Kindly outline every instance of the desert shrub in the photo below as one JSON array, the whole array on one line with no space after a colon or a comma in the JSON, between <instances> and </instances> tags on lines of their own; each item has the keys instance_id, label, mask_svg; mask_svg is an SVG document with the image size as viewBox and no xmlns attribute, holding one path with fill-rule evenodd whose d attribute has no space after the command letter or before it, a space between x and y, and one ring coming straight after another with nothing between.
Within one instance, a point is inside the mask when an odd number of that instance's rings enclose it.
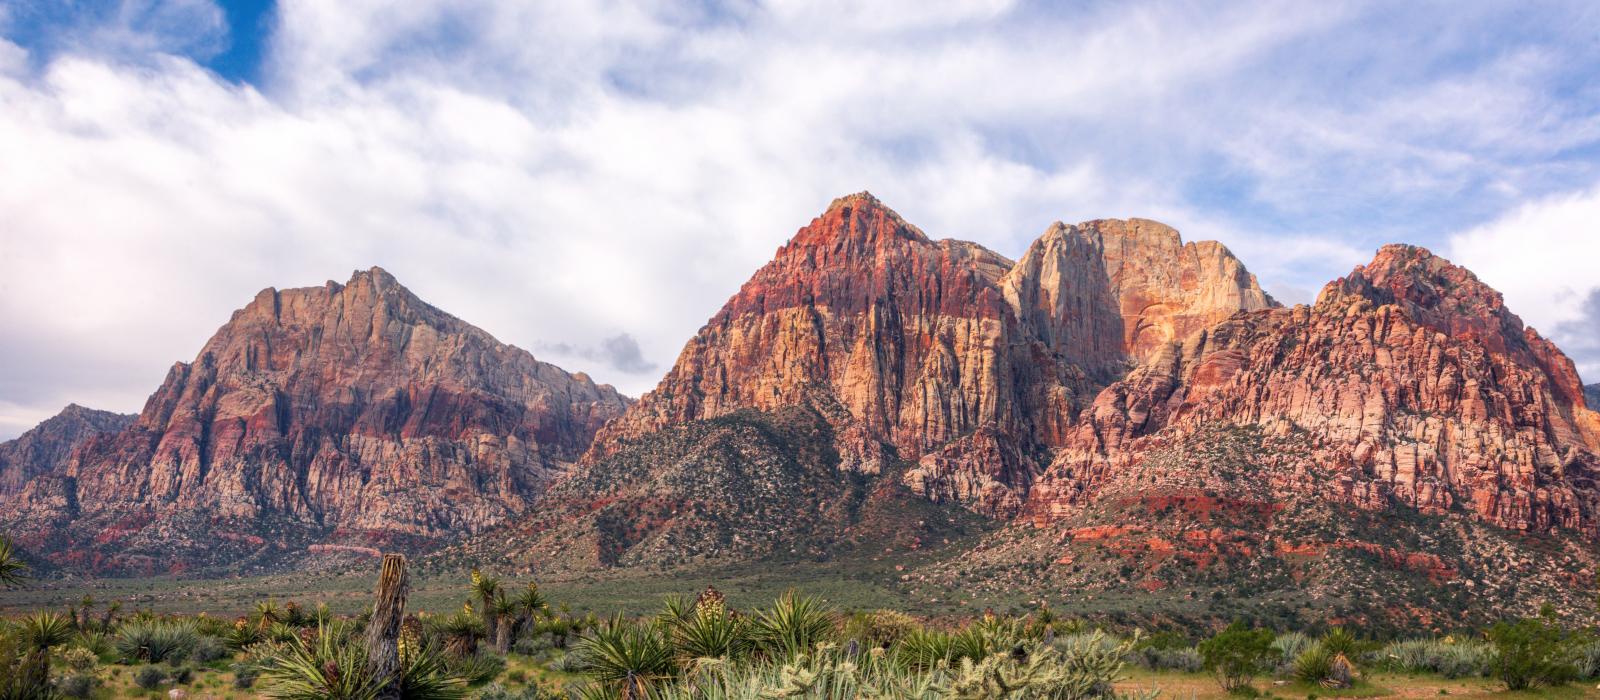
<instances>
[{"instance_id":1,"label":"desert shrub","mask_svg":"<svg viewBox=\"0 0 1600 700\"><path fill-rule=\"evenodd\" d=\"M205 664L225 658L230 655L228 647L216 637L210 636L202 636L197 639L189 658L198 663Z\"/></svg>"},{"instance_id":2,"label":"desert shrub","mask_svg":"<svg viewBox=\"0 0 1600 700\"><path fill-rule=\"evenodd\" d=\"M56 689L61 695L71 698L88 698L92 696L99 683L97 678L92 673L74 673L61 678L56 685Z\"/></svg>"},{"instance_id":3,"label":"desert shrub","mask_svg":"<svg viewBox=\"0 0 1600 700\"><path fill-rule=\"evenodd\" d=\"M159 687L167 681L167 673L159 667L154 665L145 665L134 674L134 681L137 686L146 690L153 690Z\"/></svg>"},{"instance_id":4,"label":"desert shrub","mask_svg":"<svg viewBox=\"0 0 1600 700\"><path fill-rule=\"evenodd\" d=\"M249 689L253 687L261 672L261 668L257 665L252 663L235 663L230 666L230 671L234 674L233 685L236 689Z\"/></svg>"},{"instance_id":5,"label":"desert shrub","mask_svg":"<svg viewBox=\"0 0 1600 700\"><path fill-rule=\"evenodd\" d=\"M447 664L454 674L465 680L469 685L476 686L482 685L496 679L504 671L506 664L504 658L489 652L480 652L474 655L447 660Z\"/></svg>"},{"instance_id":6,"label":"desert shrub","mask_svg":"<svg viewBox=\"0 0 1600 700\"><path fill-rule=\"evenodd\" d=\"M1377 665L1390 670L1411 673L1433 673L1452 679L1487 675L1494 654L1491 646L1479 641L1404 640L1391 643L1383 647L1372 656Z\"/></svg>"},{"instance_id":7,"label":"desert shrub","mask_svg":"<svg viewBox=\"0 0 1600 700\"><path fill-rule=\"evenodd\" d=\"M50 692L48 651L29 647L16 634L0 629L0 698L48 698Z\"/></svg>"},{"instance_id":8,"label":"desert shrub","mask_svg":"<svg viewBox=\"0 0 1600 700\"><path fill-rule=\"evenodd\" d=\"M82 672L89 672L95 669L99 662L98 656L91 650L81 647L72 647L60 653L59 658L62 664L73 671Z\"/></svg>"},{"instance_id":9,"label":"desert shrub","mask_svg":"<svg viewBox=\"0 0 1600 700\"><path fill-rule=\"evenodd\" d=\"M549 639L543 636L523 636L512 645L512 651L518 654L533 657L541 655L551 650L554 646Z\"/></svg>"},{"instance_id":10,"label":"desert shrub","mask_svg":"<svg viewBox=\"0 0 1600 700\"><path fill-rule=\"evenodd\" d=\"M853 613L846 619L842 636L847 639L856 640L863 646L870 647L888 648L905 636L913 631L921 629L920 623L913 617L896 611L881 610L875 611Z\"/></svg>"},{"instance_id":11,"label":"desert shrub","mask_svg":"<svg viewBox=\"0 0 1600 700\"><path fill-rule=\"evenodd\" d=\"M233 626L233 622L225 619L211 616L202 613L193 619L197 634L204 636L223 637Z\"/></svg>"},{"instance_id":12,"label":"desert shrub","mask_svg":"<svg viewBox=\"0 0 1600 700\"><path fill-rule=\"evenodd\" d=\"M175 684L189 684L193 679L194 669L186 665L175 665L167 677Z\"/></svg>"},{"instance_id":13,"label":"desert shrub","mask_svg":"<svg viewBox=\"0 0 1600 700\"><path fill-rule=\"evenodd\" d=\"M1496 652L1490 664L1491 675L1500 680L1511 690L1522 690L1538 686L1563 684L1575 677L1577 670L1573 662L1573 649L1566 634L1549 615L1539 618L1531 618L1497 624L1490 628L1487 635Z\"/></svg>"},{"instance_id":14,"label":"desert shrub","mask_svg":"<svg viewBox=\"0 0 1600 700\"><path fill-rule=\"evenodd\" d=\"M1241 622L1235 622L1217 635L1200 643L1197 648L1205 663L1205 667L1213 673L1224 690L1231 693L1243 692L1249 687L1255 676L1267 670L1277 660L1279 652L1273 647L1274 635L1269 629L1249 629Z\"/></svg>"},{"instance_id":15,"label":"desert shrub","mask_svg":"<svg viewBox=\"0 0 1600 700\"><path fill-rule=\"evenodd\" d=\"M537 686L531 686L514 691L497 684L490 684L482 689L476 696L476 700L567 700L568 695Z\"/></svg>"},{"instance_id":16,"label":"desert shrub","mask_svg":"<svg viewBox=\"0 0 1600 700\"><path fill-rule=\"evenodd\" d=\"M148 620L135 620L125 624L120 628L114 645L118 653L124 658L131 661L144 661L155 663L176 659L181 660L188 657L199 639L192 624L180 621Z\"/></svg>"},{"instance_id":17,"label":"desert shrub","mask_svg":"<svg viewBox=\"0 0 1600 700\"><path fill-rule=\"evenodd\" d=\"M1147 647L1135 651L1135 662L1149 670L1166 671L1175 671L1189 673L1197 672L1204 668L1204 659L1194 647L1169 648Z\"/></svg>"}]
</instances>

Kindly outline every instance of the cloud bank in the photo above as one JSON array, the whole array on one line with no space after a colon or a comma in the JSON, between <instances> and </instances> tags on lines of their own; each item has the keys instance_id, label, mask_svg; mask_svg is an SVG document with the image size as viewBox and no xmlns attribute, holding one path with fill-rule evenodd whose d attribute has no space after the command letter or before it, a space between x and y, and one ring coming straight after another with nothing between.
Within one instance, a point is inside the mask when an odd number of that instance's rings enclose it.
<instances>
[{"instance_id":1,"label":"cloud bank","mask_svg":"<svg viewBox=\"0 0 1600 700\"><path fill-rule=\"evenodd\" d=\"M228 14L206 0L161 3L130 0L64 19L25 5L0 11L0 438L12 436L70 402L135 411L172 361L189 359L209 335L260 288L312 285L380 264L431 303L556 363L638 395L740 283L835 196L867 188L934 236L974 240L1014 257L1052 221L1143 215L1230 245L1281 299L1303 301L1389 240L1445 248L1505 288L1516 309L1552 328L1581 318L1588 285L1548 248L1522 243L1522 264L1492 250L1538 216L1600 183L1600 95L1590 78L1600 65L1587 3L1542 3L1538 12L1430 3L1103 3L1065 9L1012 2L767 3L283 1L260 27L219 26ZM264 47L250 83L226 78L208 62L253 30Z\"/></svg>"}]
</instances>

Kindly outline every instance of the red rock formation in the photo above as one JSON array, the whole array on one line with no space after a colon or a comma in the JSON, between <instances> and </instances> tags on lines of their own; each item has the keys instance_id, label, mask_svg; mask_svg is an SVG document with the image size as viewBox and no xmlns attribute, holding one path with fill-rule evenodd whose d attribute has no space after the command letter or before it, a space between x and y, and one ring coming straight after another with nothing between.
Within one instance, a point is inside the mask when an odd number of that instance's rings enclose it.
<instances>
[{"instance_id":1,"label":"red rock formation","mask_svg":"<svg viewBox=\"0 0 1600 700\"><path fill-rule=\"evenodd\" d=\"M177 363L130 429L90 440L77 452L60 484L40 484L24 508L32 517L81 518L79 529L140 514L167 521L181 514L204 516L219 529L265 527L266 521L315 529L446 537L482 529L524 511L555 474L585 450L598 426L622 413L628 402L614 390L550 365L422 302L380 268L356 273L346 285L263 291L210 339L192 364ZM149 529L136 528L101 544L107 547Z\"/></svg>"},{"instance_id":2,"label":"red rock formation","mask_svg":"<svg viewBox=\"0 0 1600 700\"><path fill-rule=\"evenodd\" d=\"M1032 493L1026 510L1042 523L1064 517L1141 461L1148 450L1210 425L1253 425L1277 436L1296 437L1313 447L1307 455L1282 455L1271 465L1256 465L1260 482L1374 510L1403 505L1434 513L1461 509L1502 527L1539 531L1560 527L1595 535L1599 508L1596 415L1585 407L1573 363L1505 308L1500 295L1464 270L1419 248L1398 245L1383 247L1373 262L1326 286L1315 305L1242 314L1159 350L1125 379L1102 392Z\"/></svg>"},{"instance_id":3,"label":"red rock formation","mask_svg":"<svg viewBox=\"0 0 1600 700\"><path fill-rule=\"evenodd\" d=\"M11 441L0 443L0 497L16 494L31 479L63 469L74 449L97 434L118 432L133 422L134 416L89 409L72 403L58 414Z\"/></svg>"},{"instance_id":4,"label":"red rock formation","mask_svg":"<svg viewBox=\"0 0 1600 700\"><path fill-rule=\"evenodd\" d=\"M894 456L916 464L905 476L907 486L935 500L960 503L989 515L1016 513L1036 470L1032 454L1063 442L1084 399L1118 376L1152 344L1240 311L1262 308L1272 303L1226 249L1214 243L1182 245L1173 229L1148 221L1098 221L1076 226L1054 225L1018 265L971 242L932 240L867 193L837 199L821 216L799 231L691 340L659 386L598 437L590 462L612 453L621 442L671 426L751 408L766 411L808 403L833 416L843 468L877 474Z\"/></svg>"}]
</instances>

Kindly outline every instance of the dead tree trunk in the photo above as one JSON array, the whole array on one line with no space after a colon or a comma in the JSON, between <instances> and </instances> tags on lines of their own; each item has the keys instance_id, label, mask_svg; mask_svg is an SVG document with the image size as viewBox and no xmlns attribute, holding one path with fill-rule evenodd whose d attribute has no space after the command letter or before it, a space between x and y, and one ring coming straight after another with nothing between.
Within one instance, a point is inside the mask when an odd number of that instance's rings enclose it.
<instances>
[{"instance_id":1,"label":"dead tree trunk","mask_svg":"<svg viewBox=\"0 0 1600 700\"><path fill-rule=\"evenodd\" d=\"M400 672L399 639L409 585L404 555L396 554L384 555L376 589L373 611L366 633L369 671L383 684L383 689L377 697L381 700L396 700L400 697L399 678Z\"/></svg>"}]
</instances>

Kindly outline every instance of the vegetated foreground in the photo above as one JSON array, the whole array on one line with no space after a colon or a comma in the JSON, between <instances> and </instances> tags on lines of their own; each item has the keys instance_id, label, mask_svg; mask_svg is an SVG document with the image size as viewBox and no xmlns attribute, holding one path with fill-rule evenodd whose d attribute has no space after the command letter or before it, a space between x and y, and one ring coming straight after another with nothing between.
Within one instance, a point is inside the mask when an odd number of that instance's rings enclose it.
<instances>
[{"instance_id":1,"label":"vegetated foreground","mask_svg":"<svg viewBox=\"0 0 1600 700\"><path fill-rule=\"evenodd\" d=\"M732 600L715 586L661 597L647 610L584 610L536 583L474 570L462 578L422 580L414 590L404 557L385 556L380 577L342 578L327 589L338 605L262 596L241 614L159 613L133 602L84 598L24 613L12 609L0 623L0 698L111 697L320 698L983 698L1440 697L1586 697L1600 680L1600 634L1559 617L1553 606L1483 628L1440 634L1381 634L1316 621L1294 630L1239 621L1220 629L1146 629L1063 613L1044 604L1017 612L917 616L787 590L756 604L749 592ZM0 581L14 589L29 586L28 571L0 555ZM188 591L171 581L168 592L201 593L198 581Z\"/></svg>"}]
</instances>

